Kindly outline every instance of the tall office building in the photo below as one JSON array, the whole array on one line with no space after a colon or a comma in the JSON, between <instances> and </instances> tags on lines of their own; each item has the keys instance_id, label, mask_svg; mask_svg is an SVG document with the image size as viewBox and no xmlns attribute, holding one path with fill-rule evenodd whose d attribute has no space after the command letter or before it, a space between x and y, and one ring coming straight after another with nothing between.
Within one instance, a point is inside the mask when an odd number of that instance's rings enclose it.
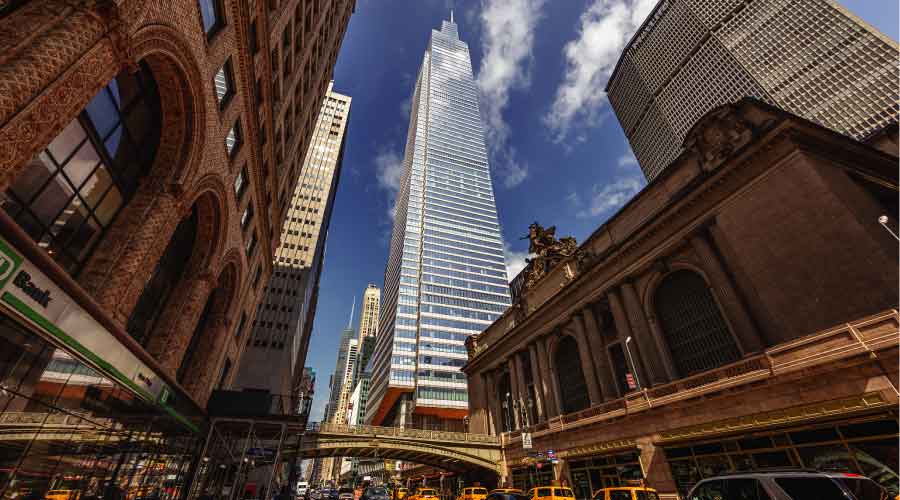
<instances>
[{"instance_id":1,"label":"tall office building","mask_svg":"<svg viewBox=\"0 0 900 500\"><path fill-rule=\"evenodd\" d=\"M467 43L460 40L452 18L443 22L441 30L433 30L416 82L403 167L404 172L397 201L389 259L384 276L384 297L372 369L372 377L365 418L373 424L454 430L462 430L468 405L465 376L459 369L467 359L464 341L468 336L482 331L508 307L509 299L503 249L486 152L483 128Z\"/></svg>"},{"instance_id":2,"label":"tall office building","mask_svg":"<svg viewBox=\"0 0 900 500\"><path fill-rule=\"evenodd\" d=\"M369 283L364 293L360 319L359 334L360 345L362 345L362 341L365 337L377 335L380 310L380 303L381 291L376 285Z\"/></svg>"},{"instance_id":3,"label":"tall office building","mask_svg":"<svg viewBox=\"0 0 900 500\"><path fill-rule=\"evenodd\" d=\"M898 111L898 44L840 6L835 0L661 0L622 53L607 86L608 97L646 177L652 181L682 150L682 142L693 123L715 107L750 95L859 140L895 119Z\"/></svg>"},{"instance_id":4,"label":"tall office building","mask_svg":"<svg viewBox=\"0 0 900 500\"><path fill-rule=\"evenodd\" d=\"M335 368L330 380L330 389L329 400L325 416L325 421L336 423L346 423L346 412L350 394L347 388L352 379L357 353L357 340L354 335L355 331L349 325L341 334Z\"/></svg>"},{"instance_id":5,"label":"tall office building","mask_svg":"<svg viewBox=\"0 0 900 500\"><path fill-rule=\"evenodd\" d=\"M331 82L320 108L313 135L282 225L280 243L274 255L273 272L257 311L234 386L238 389L263 389L281 397L279 411L285 413L298 406L303 368L313 325L320 276L324 260L325 241L340 174L351 98L333 91ZM242 217L253 218L252 211Z\"/></svg>"}]
</instances>

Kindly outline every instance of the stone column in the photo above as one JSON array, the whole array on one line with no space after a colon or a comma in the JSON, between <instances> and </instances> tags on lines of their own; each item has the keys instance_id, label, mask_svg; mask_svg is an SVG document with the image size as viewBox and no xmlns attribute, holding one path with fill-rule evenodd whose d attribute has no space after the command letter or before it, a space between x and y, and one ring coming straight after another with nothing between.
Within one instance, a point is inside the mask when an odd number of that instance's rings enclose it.
<instances>
[{"instance_id":1,"label":"stone column","mask_svg":"<svg viewBox=\"0 0 900 500\"><path fill-rule=\"evenodd\" d=\"M218 367L229 338L230 324L222 313L209 318L205 331L195 333L202 336L196 346L197 351L192 358L192 366L188 367L183 385L185 389L201 407L205 407L214 385L219 374Z\"/></svg>"},{"instance_id":2,"label":"stone column","mask_svg":"<svg viewBox=\"0 0 900 500\"><path fill-rule=\"evenodd\" d=\"M175 378L180 365L183 359L200 315L211 293L215 288L215 277L209 272L196 277L183 279L170 298L147 343L147 351L158 360L161 366L171 377Z\"/></svg>"},{"instance_id":3,"label":"stone column","mask_svg":"<svg viewBox=\"0 0 900 500\"><path fill-rule=\"evenodd\" d=\"M552 335L548 335L543 341L539 348L543 347L543 355L547 367L549 395L549 399L553 402L553 412L554 416L562 415L563 410L562 403L558 385L557 369L555 365L555 361L550 354L550 343L552 340Z\"/></svg>"},{"instance_id":4,"label":"stone column","mask_svg":"<svg viewBox=\"0 0 900 500\"><path fill-rule=\"evenodd\" d=\"M648 373L648 380L643 382L649 386L668 382L665 372L666 368L662 361L654 341L642 306L633 284L627 281L621 285L623 299L634 339L641 351L645 364L645 368Z\"/></svg>"},{"instance_id":5,"label":"stone column","mask_svg":"<svg viewBox=\"0 0 900 500\"><path fill-rule=\"evenodd\" d=\"M500 424L501 414L497 394L497 381L495 371L488 371L485 373L487 400L487 406L489 409L489 432L493 435L499 435L502 427Z\"/></svg>"},{"instance_id":6,"label":"stone column","mask_svg":"<svg viewBox=\"0 0 900 500\"><path fill-rule=\"evenodd\" d=\"M632 330L620 298L618 289L614 288L607 291L607 296L616 327L618 337L624 351L625 348L625 342L628 337L632 335ZM629 349L633 360L633 365L629 369L635 371L637 376L643 385L648 380L641 351L633 342ZM626 354L626 361L630 363Z\"/></svg>"},{"instance_id":7,"label":"stone column","mask_svg":"<svg viewBox=\"0 0 900 500\"><path fill-rule=\"evenodd\" d=\"M593 358L582 320L579 314L571 319L576 333L575 337L578 347L580 360L586 384L591 405L601 404L603 400L598 383Z\"/></svg>"},{"instance_id":8,"label":"stone column","mask_svg":"<svg viewBox=\"0 0 900 500\"><path fill-rule=\"evenodd\" d=\"M535 423L530 421L531 417L527 406L527 402L529 398L528 388L525 378L525 367L522 358L522 352L513 353L513 358L516 369L519 392L519 404L521 409L518 411L521 421L524 415L526 421L521 422L523 428L524 428Z\"/></svg>"},{"instance_id":9,"label":"stone column","mask_svg":"<svg viewBox=\"0 0 900 500\"><path fill-rule=\"evenodd\" d=\"M127 325L128 318L167 247L178 224L185 214L174 193L165 187L160 179L146 178L141 180L139 189L122 211L86 264L78 279L83 288L123 326Z\"/></svg>"},{"instance_id":10,"label":"stone column","mask_svg":"<svg viewBox=\"0 0 900 500\"><path fill-rule=\"evenodd\" d=\"M517 411L519 398L519 380L516 368L516 364L514 360L515 354L513 354L507 361L510 380L510 391L511 397L504 400L509 404L508 410L511 416L510 421L513 425L513 429L520 429L521 425L519 411Z\"/></svg>"},{"instance_id":11,"label":"stone column","mask_svg":"<svg viewBox=\"0 0 900 500\"><path fill-rule=\"evenodd\" d=\"M595 363L596 373L600 386L604 400L615 398L616 393L615 384L605 347L601 339L601 326L597 320L591 305L590 304L582 310L583 319L587 337L593 359Z\"/></svg>"},{"instance_id":12,"label":"stone column","mask_svg":"<svg viewBox=\"0 0 900 500\"><path fill-rule=\"evenodd\" d=\"M535 405L536 423L540 422L546 419L544 398L543 391L543 379L546 375L540 370L536 344L533 343L528 346L529 360L531 368L534 387L535 399Z\"/></svg>"},{"instance_id":13,"label":"stone column","mask_svg":"<svg viewBox=\"0 0 900 500\"><path fill-rule=\"evenodd\" d=\"M546 348L545 339L539 338L535 342L535 346L537 353L538 367L541 374L541 385L540 389L544 406L544 414L547 419L554 417L559 414L557 408L554 396L552 390L553 379L555 375L551 372L548 356Z\"/></svg>"},{"instance_id":14,"label":"stone column","mask_svg":"<svg viewBox=\"0 0 900 500\"><path fill-rule=\"evenodd\" d=\"M724 310L726 319L733 329L738 341L738 345L743 355L759 352L763 349L763 342L744 304L739 297L732 281L725 269L717 254L712 247L706 234L694 234L690 239L691 245L699 257L699 261L710 280L713 293L718 300Z\"/></svg>"}]
</instances>

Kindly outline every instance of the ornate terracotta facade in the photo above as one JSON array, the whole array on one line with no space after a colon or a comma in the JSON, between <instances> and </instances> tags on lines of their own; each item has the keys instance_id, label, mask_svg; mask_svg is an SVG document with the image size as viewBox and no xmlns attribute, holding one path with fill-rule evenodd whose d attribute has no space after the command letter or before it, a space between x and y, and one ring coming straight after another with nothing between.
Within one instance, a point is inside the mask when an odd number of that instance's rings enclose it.
<instances>
[{"instance_id":1,"label":"ornate terracotta facade","mask_svg":"<svg viewBox=\"0 0 900 500\"><path fill-rule=\"evenodd\" d=\"M620 463L671 499L699 477L687 477L674 452L701 440L720 441L730 436L822 425L830 419L879 418L895 422L898 390L897 240L877 222L882 214L897 231L897 127L889 127L866 142L857 142L750 98L713 110L694 125L685 142L685 152L639 194L579 246L578 257L564 259L520 295L513 307L472 342L468 365L471 431L504 434L506 480L521 485L550 472L576 486L576 494L634 477L616 477L604 463ZM537 470L547 450L554 450L559 463ZM520 434L530 432L534 448L525 451ZM793 447L784 456L796 457Z\"/></svg>"},{"instance_id":2,"label":"ornate terracotta facade","mask_svg":"<svg viewBox=\"0 0 900 500\"><path fill-rule=\"evenodd\" d=\"M272 265L288 196L292 191L354 4L353 0L311 1L86 1L50 0L17 4L0 17L0 187L5 191L30 169L40 168L31 161L53 142L118 75L129 75L145 67L153 77L159 102L159 138L151 166L77 272L71 274L47 256L37 262L47 275L73 278L72 295L101 315L97 321L110 326L117 338L161 374L169 384L186 392L201 409L217 384L227 385L242 353L245 337ZM196 231L189 260L174 283L174 289L143 345L128 334L129 320L156 273L180 222L196 216ZM9 214L0 211L6 239L43 252L43 247L23 233ZM236 177L250 189L237 193Z\"/></svg>"}]
</instances>

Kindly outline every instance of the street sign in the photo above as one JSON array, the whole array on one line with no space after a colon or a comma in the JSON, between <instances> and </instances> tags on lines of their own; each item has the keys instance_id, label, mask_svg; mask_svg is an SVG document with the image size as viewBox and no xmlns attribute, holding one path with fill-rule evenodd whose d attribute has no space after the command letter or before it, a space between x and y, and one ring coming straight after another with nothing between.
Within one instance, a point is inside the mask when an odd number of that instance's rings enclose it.
<instances>
[{"instance_id":1,"label":"street sign","mask_svg":"<svg viewBox=\"0 0 900 500\"><path fill-rule=\"evenodd\" d=\"M523 449L532 449L532 437L531 433L522 433L522 441Z\"/></svg>"}]
</instances>

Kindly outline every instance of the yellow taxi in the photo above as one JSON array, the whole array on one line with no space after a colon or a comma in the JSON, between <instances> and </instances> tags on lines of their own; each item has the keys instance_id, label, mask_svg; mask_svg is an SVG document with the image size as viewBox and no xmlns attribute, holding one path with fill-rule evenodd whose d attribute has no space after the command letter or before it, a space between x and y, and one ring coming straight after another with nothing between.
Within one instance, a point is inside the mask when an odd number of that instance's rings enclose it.
<instances>
[{"instance_id":1,"label":"yellow taxi","mask_svg":"<svg viewBox=\"0 0 900 500\"><path fill-rule=\"evenodd\" d=\"M476 487L464 487L457 499L458 500L483 500L487 497L488 493L487 489L483 487L474 486Z\"/></svg>"},{"instance_id":2,"label":"yellow taxi","mask_svg":"<svg viewBox=\"0 0 900 500\"><path fill-rule=\"evenodd\" d=\"M641 486L622 486L620 487L611 487L598 490L592 495L592 500L660 500L655 489Z\"/></svg>"},{"instance_id":3,"label":"yellow taxi","mask_svg":"<svg viewBox=\"0 0 900 500\"><path fill-rule=\"evenodd\" d=\"M573 500L575 497L573 490L571 488L562 486L541 486L529 490L527 496L532 500Z\"/></svg>"},{"instance_id":4,"label":"yellow taxi","mask_svg":"<svg viewBox=\"0 0 900 500\"><path fill-rule=\"evenodd\" d=\"M502 494L513 494L524 495L524 492L522 490L514 488L498 488L491 490L489 494L499 493Z\"/></svg>"},{"instance_id":5,"label":"yellow taxi","mask_svg":"<svg viewBox=\"0 0 900 500\"><path fill-rule=\"evenodd\" d=\"M405 500L408 495L408 489L406 488L401 487L394 490L393 495L393 500Z\"/></svg>"},{"instance_id":6,"label":"yellow taxi","mask_svg":"<svg viewBox=\"0 0 900 500\"><path fill-rule=\"evenodd\" d=\"M432 488L421 488L416 490L416 493L409 497L408 496L409 500L438 500L439 498L436 490Z\"/></svg>"},{"instance_id":7,"label":"yellow taxi","mask_svg":"<svg viewBox=\"0 0 900 500\"><path fill-rule=\"evenodd\" d=\"M77 500L80 496L78 491L74 490L61 489L59 490L50 490L46 492L45 497L46 500Z\"/></svg>"}]
</instances>

